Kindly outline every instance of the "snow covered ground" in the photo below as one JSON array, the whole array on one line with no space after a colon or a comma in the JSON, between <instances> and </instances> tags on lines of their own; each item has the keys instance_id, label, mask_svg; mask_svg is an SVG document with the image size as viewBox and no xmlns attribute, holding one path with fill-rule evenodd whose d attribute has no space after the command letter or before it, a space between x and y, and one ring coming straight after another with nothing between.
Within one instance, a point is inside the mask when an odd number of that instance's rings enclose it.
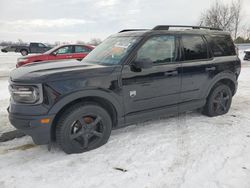
<instances>
[{"instance_id":1,"label":"snow covered ground","mask_svg":"<svg viewBox=\"0 0 250 188\"><path fill-rule=\"evenodd\" d=\"M233 100L232 107L229 113L223 116L212 118L204 116L197 112L190 112L174 117L152 121L130 126L125 128L113 131L108 143L99 149L81 154L67 155L54 146L49 153L46 146L34 146L30 137L24 137L0 144L0 187L49 187L79 187L83 188L90 187L127 187L180 188L250 188L250 85L250 62L242 62L242 72L239 79L239 89ZM13 129L8 122L6 110L8 99L7 78L1 77L0 82L0 119L0 133ZM0 53L0 68L4 76L13 67L18 54L4 54ZM117 168L125 169L123 171L117 170ZM239 56L243 56L242 50Z\"/></svg>"}]
</instances>

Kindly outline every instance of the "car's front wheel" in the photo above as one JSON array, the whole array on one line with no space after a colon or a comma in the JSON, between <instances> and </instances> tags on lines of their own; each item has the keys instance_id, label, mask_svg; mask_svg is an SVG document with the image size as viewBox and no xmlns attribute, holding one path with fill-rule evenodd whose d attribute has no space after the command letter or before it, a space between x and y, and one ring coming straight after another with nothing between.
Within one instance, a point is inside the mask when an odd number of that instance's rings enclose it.
<instances>
[{"instance_id":1,"label":"car's front wheel","mask_svg":"<svg viewBox=\"0 0 250 188\"><path fill-rule=\"evenodd\" d=\"M110 116L106 110L94 103L92 104L88 104L80 103L82 104L77 104L71 107L63 113L57 124L56 129L56 140L59 145L63 151L69 154L72 153L79 153L91 150L101 146L105 144L108 140L110 136L112 127L112 122Z\"/></svg>"},{"instance_id":2,"label":"car's front wheel","mask_svg":"<svg viewBox=\"0 0 250 188\"><path fill-rule=\"evenodd\" d=\"M226 84L219 83L213 88L208 97L207 100L206 104L203 110L203 113L211 117L226 114L229 110L231 105L232 99L232 92L229 86L225 85Z\"/></svg>"}]
</instances>

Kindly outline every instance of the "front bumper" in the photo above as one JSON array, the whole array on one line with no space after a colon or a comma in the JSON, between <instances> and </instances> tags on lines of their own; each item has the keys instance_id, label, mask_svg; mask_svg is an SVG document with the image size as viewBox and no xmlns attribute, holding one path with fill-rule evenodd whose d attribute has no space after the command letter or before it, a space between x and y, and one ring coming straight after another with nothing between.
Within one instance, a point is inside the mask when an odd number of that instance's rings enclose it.
<instances>
[{"instance_id":1,"label":"front bumper","mask_svg":"<svg viewBox=\"0 0 250 188\"><path fill-rule=\"evenodd\" d=\"M54 115L50 116L30 116L24 115L26 116L21 115L17 115L15 114L9 113L9 118L10 122L14 127L23 132L27 135L31 136L35 144L39 145L46 144L50 143L51 139L51 128L54 117ZM50 122L45 124L43 124L39 121L44 118L50 118Z\"/></svg>"}]
</instances>

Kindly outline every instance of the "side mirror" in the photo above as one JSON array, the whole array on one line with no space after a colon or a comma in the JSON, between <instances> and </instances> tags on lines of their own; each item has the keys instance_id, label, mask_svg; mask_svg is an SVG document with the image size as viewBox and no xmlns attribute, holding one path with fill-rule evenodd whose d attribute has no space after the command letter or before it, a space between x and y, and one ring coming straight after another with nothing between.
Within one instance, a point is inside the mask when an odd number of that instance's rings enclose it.
<instances>
[{"instance_id":1,"label":"side mirror","mask_svg":"<svg viewBox=\"0 0 250 188\"><path fill-rule=\"evenodd\" d=\"M139 59L134 61L133 64L136 68L141 69L147 69L152 68L153 64L153 61L151 59L147 58L148 59Z\"/></svg>"},{"instance_id":2,"label":"side mirror","mask_svg":"<svg viewBox=\"0 0 250 188\"><path fill-rule=\"evenodd\" d=\"M56 56L57 56L58 52L56 51L57 52L52 52L51 55Z\"/></svg>"}]
</instances>

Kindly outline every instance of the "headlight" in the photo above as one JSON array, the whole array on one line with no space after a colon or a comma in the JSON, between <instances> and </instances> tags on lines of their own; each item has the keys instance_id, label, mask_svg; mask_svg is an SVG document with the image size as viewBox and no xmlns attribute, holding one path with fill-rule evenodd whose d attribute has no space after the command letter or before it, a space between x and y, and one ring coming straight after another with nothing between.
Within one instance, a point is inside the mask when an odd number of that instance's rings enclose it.
<instances>
[{"instance_id":1,"label":"headlight","mask_svg":"<svg viewBox=\"0 0 250 188\"><path fill-rule=\"evenodd\" d=\"M18 62L25 62L29 60L26 58L18 58Z\"/></svg>"},{"instance_id":2,"label":"headlight","mask_svg":"<svg viewBox=\"0 0 250 188\"><path fill-rule=\"evenodd\" d=\"M19 103L24 103L33 104L38 102L41 98L39 91L39 88L36 86L24 86L10 85L9 88L11 96L14 102Z\"/></svg>"},{"instance_id":3,"label":"headlight","mask_svg":"<svg viewBox=\"0 0 250 188\"><path fill-rule=\"evenodd\" d=\"M23 65L28 63L29 60L26 58L19 58L17 61L17 63L16 68L17 68Z\"/></svg>"},{"instance_id":4,"label":"headlight","mask_svg":"<svg viewBox=\"0 0 250 188\"><path fill-rule=\"evenodd\" d=\"M24 62L28 60L29 59L18 59L18 62Z\"/></svg>"}]
</instances>

